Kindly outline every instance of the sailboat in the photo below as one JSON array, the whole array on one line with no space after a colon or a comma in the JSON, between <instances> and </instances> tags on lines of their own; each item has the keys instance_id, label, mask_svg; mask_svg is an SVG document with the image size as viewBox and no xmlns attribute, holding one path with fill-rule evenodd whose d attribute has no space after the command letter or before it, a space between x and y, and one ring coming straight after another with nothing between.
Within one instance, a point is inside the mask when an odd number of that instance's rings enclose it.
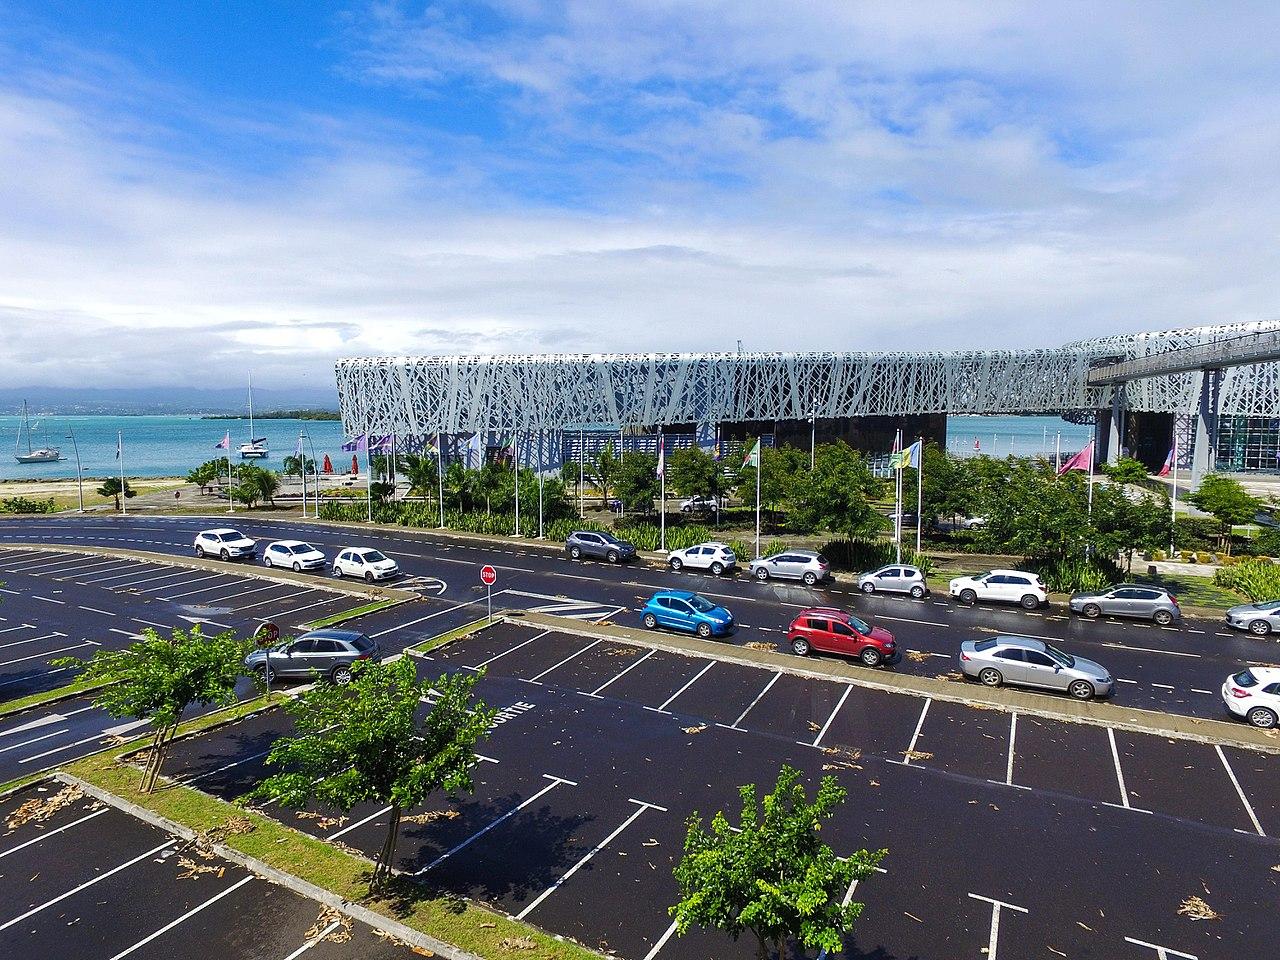
<instances>
[{"instance_id":1,"label":"sailboat","mask_svg":"<svg viewBox=\"0 0 1280 960\"><path fill-rule=\"evenodd\" d=\"M249 426L250 440L240 445L239 452L242 459L261 459L269 456L269 452L266 438L256 438L252 435L254 431L253 420L252 378L250 373L248 392Z\"/></svg>"},{"instance_id":2,"label":"sailboat","mask_svg":"<svg viewBox=\"0 0 1280 960\"><path fill-rule=\"evenodd\" d=\"M33 449L31 441L31 431L27 403L23 400L23 424L19 426L15 444L15 458L20 463L43 463L60 461L62 457L59 448L45 445L39 448ZM27 440L27 451L24 455L21 451L21 443L24 426Z\"/></svg>"}]
</instances>

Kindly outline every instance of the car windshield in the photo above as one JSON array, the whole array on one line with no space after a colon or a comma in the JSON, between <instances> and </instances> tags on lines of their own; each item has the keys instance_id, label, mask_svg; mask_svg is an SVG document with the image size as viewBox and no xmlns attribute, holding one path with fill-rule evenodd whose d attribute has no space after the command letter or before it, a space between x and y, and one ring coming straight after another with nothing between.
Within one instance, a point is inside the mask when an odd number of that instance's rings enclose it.
<instances>
[{"instance_id":1,"label":"car windshield","mask_svg":"<svg viewBox=\"0 0 1280 960\"><path fill-rule=\"evenodd\" d=\"M1259 610L1273 610L1280 609L1280 600L1275 600L1271 601L1267 601L1256 604L1256 608Z\"/></svg>"},{"instance_id":2,"label":"car windshield","mask_svg":"<svg viewBox=\"0 0 1280 960\"><path fill-rule=\"evenodd\" d=\"M316 548L308 543L299 543L292 548L293 553L300 554L312 552L316 552Z\"/></svg>"},{"instance_id":3,"label":"car windshield","mask_svg":"<svg viewBox=\"0 0 1280 960\"><path fill-rule=\"evenodd\" d=\"M374 550L368 550L363 555L363 560L368 563L375 563L387 559L380 551Z\"/></svg>"},{"instance_id":4,"label":"car windshield","mask_svg":"<svg viewBox=\"0 0 1280 960\"><path fill-rule=\"evenodd\" d=\"M1075 666L1075 658L1061 651L1046 643L1045 646L1045 651L1050 657L1064 666L1069 668Z\"/></svg>"},{"instance_id":5,"label":"car windshield","mask_svg":"<svg viewBox=\"0 0 1280 960\"><path fill-rule=\"evenodd\" d=\"M864 621L854 616L850 615L847 621L852 628L860 634L865 635L869 634L871 630L870 626Z\"/></svg>"},{"instance_id":6,"label":"car windshield","mask_svg":"<svg viewBox=\"0 0 1280 960\"><path fill-rule=\"evenodd\" d=\"M1257 685L1258 681L1250 670L1246 669L1233 677L1233 681L1239 686L1243 688L1250 688Z\"/></svg>"},{"instance_id":7,"label":"car windshield","mask_svg":"<svg viewBox=\"0 0 1280 960\"><path fill-rule=\"evenodd\" d=\"M619 544L620 542L617 538L607 533L602 532L598 534L605 542L611 544Z\"/></svg>"},{"instance_id":8,"label":"car windshield","mask_svg":"<svg viewBox=\"0 0 1280 960\"><path fill-rule=\"evenodd\" d=\"M706 598L699 595L693 595L688 601L695 611L702 613L706 613L714 609L716 605Z\"/></svg>"},{"instance_id":9,"label":"car windshield","mask_svg":"<svg viewBox=\"0 0 1280 960\"><path fill-rule=\"evenodd\" d=\"M245 539L245 537L239 531L231 530L227 530L222 536L223 541L231 541Z\"/></svg>"}]
</instances>

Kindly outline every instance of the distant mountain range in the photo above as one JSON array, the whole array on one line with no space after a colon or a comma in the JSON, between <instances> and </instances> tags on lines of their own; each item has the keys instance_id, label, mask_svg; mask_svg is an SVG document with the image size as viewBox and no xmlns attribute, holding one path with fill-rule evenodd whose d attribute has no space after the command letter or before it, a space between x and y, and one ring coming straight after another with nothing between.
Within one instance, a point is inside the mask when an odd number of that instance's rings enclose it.
<instances>
[{"instance_id":1,"label":"distant mountain range","mask_svg":"<svg viewBox=\"0 0 1280 960\"><path fill-rule=\"evenodd\" d=\"M41 386L0 388L0 415L21 413L23 399L27 401L32 414L89 415L205 414L239 414L247 412L247 392L245 387L205 388L187 386L122 388L62 388ZM292 388L276 389L254 386L254 410L264 412L287 409L338 410L338 403L335 389Z\"/></svg>"}]
</instances>

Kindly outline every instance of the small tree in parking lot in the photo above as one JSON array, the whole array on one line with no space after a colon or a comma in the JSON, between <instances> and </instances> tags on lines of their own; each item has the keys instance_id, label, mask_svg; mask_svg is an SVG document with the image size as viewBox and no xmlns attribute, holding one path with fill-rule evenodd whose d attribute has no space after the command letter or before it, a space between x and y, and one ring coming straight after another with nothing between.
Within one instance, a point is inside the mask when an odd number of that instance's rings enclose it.
<instances>
[{"instance_id":1,"label":"small tree in parking lot","mask_svg":"<svg viewBox=\"0 0 1280 960\"><path fill-rule=\"evenodd\" d=\"M154 789L167 749L187 709L193 705L224 707L236 703L235 685L243 672L243 660L253 641L239 638L231 630L206 638L198 625L188 630L176 629L166 638L150 627L143 631L142 638L120 651L98 650L91 659L63 658L52 662L54 666L78 669L80 679L107 684L94 697L94 704L113 717L130 717L151 722L154 731L139 790L147 794Z\"/></svg>"},{"instance_id":2,"label":"small tree in parking lot","mask_svg":"<svg viewBox=\"0 0 1280 960\"><path fill-rule=\"evenodd\" d=\"M674 870L682 900L668 910L681 936L694 926L718 928L736 940L744 930L756 936L760 960L783 955L784 942L793 938L806 948L837 952L865 905L843 900L853 882L870 876L887 851L858 850L843 860L818 838L822 824L846 798L846 791L830 776L823 777L814 801L809 802L798 771L784 764L773 791L758 802L755 785L745 785L739 791L743 806L739 826L733 827L723 812L717 812L707 831L697 813L689 817L684 857Z\"/></svg>"},{"instance_id":3,"label":"small tree in parking lot","mask_svg":"<svg viewBox=\"0 0 1280 960\"><path fill-rule=\"evenodd\" d=\"M387 832L376 862L370 887L380 890L390 878L403 811L421 803L437 789L451 793L472 791L476 741L487 735L496 712L473 698L473 689L485 672L443 675L435 680L418 680L412 658L405 657L393 662L361 661L355 664L348 685L319 684L286 704L297 733L276 741L266 762L284 770L263 781L250 797L277 800L287 806L302 807L313 799L345 812L362 801L391 806ZM419 709L430 694L432 706L422 714Z\"/></svg>"}]
</instances>

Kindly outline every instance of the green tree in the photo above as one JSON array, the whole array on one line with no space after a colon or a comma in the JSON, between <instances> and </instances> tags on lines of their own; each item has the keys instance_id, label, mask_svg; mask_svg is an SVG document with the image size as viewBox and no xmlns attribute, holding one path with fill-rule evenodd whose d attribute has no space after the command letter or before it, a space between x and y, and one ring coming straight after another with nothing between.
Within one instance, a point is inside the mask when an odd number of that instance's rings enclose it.
<instances>
[{"instance_id":1,"label":"green tree","mask_svg":"<svg viewBox=\"0 0 1280 960\"><path fill-rule=\"evenodd\" d=\"M605 443L599 451L587 461L585 465L587 476L599 490L602 498L602 506L606 506L615 482L621 468L620 459L615 455L613 442L609 441Z\"/></svg>"},{"instance_id":2,"label":"green tree","mask_svg":"<svg viewBox=\"0 0 1280 960\"><path fill-rule=\"evenodd\" d=\"M759 804L755 785L741 787L742 812L738 828L731 825L723 812L717 812L707 831L697 813L689 818L683 858L674 870L682 899L669 910L680 936L695 926L721 929L735 939L748 930L757 938L759 960L782 954L787 939L798 940L804 948L837 952L865 906L858 902L842 903L853 881L868 879L887 851L858 850L843 860L818 838L822 824L846 798L846 792L831 775L823 778L813 803L809 802L798 771L784 764L773 791Z\"/></svg>"},{"instance_id":3,"label":"green tree","mask_svg":"<svg viewBox=\"0 0 1280 960\"><path fill-rule=\"evenodd\" d=\"M1057 476L1051 463L1042 460L975 458L982 485L982 510L988 521L980 535L980 541L990 549L1022 554L1037 559L1060 559L1084 554L1091 533L1087 509L1087 478L1078 470Z\"/></svg>"},{"instance_id":4,"label":"green tree","mask_svg":"<svg viewBox=\"0 0 1280 960\"><path fill-rule=\"evenodd\" d=\"M886 484L872 474L865 458L841 441L820 446L815 450L813 471L804 470L793 475L788 523L796 531L809 532L829 530L851 537L875 532L880 526L880 516L870 502L882 495Z\"/></svg>"},{"instance_id":5,"label":"green tree","mask_svg":"<svg viewBox=\"0 0 1280 960\"><path fill-rule=\"evenodd\" d=\"M282 465L284 474L291 476L302 476L304 469L308 476L315 473L315 463L313 458L291 454L284 457Z\"/></svg>"},{"instance_id":6,"label":"green tree","mask_svg":"<svg viewBox=\"0 0 1280 960\"><path fill-rule=\"evenodd\" d=\"M140 787L147 794L154 789L167 749L187 709L192 705L222 707L236 703L236 683L243 671L242 662L252 645L251 639L238 639L232 630L206 638L198 625L187 631L175 629L169 637L161 637L153 628L145 628L140 639L119 651L98 650L91 659L65 658L53 661L54 666L79 670L79 679L107 683L94 697L94 705L113 716L150 720L154 731Z\"/></svg>"},{"instance_id":7,"label":"green tree","mask_svg":"<svg viewBox=\"0 0 1280 960\"><path fill-rule=\"evenodd\" d=\"M1147 480L1149 475L1146 466L1140 461L1130 457L1122 456L1113 464L1102 464L1100 468L1102 473L1110 479L1121 484L1137 484Z\"/></svg>"},{"instance_id":8,"label":"green tree","mask_svg":"<svg viewBox=\"0 0 1280 960\"><path fill-rule=\"evenodd\" d=\"M250 508L264 500L270 501L274 507L274 496L280 485L280 475L274 471L251 464L243 464L237 472L236 481L231 493L232 497L238 502L243 503Z\"/></svg>"},{"instance_id":9,"label":"green tree","mask_svg":"<svg viewBox=\"0 0 1280 960\"><path fill-rule=\"evenodd\" d=\"M434 680L419 680L411 657L392 662L360 661L354 667L349 685L319 684L286 704L297 734L275 741L266 762L282 770L263 781L250 795L297 808L316 800L345 813L361 802L390 806L387 834L376 859L371 887L380 890L391 876L402 814L439 790L451 794L472 791L476 741L487 735L496 712L472 697L483 672L446 674ZM423 715L418 709L429 696L433 706Z\"/></svg>"},{"instance_id":10,"label":"green tree","mask_svg":"<svg viewBox=\"0 0 1280 960\"><path fill-rule=\"evenodd\" d=\"M625 509L631 511L641 511L647 515L653 510L654 500L660 495L660 481L656 474L657 466L657 456L630 451L623 454L614 487L616 494L623 504Z\"/></svg>"},{"instance_id":11,"label":"green tree","mask_svg":"<svg viewBox=\"0 0 1280 960\"><path fill-rule=\"evenodd\" d=\"M188 472L187 477L187 482L199 486L201 495L224 474L226 465L223 460L211 460L204 463Z\"/></svg>"},{"instance_id":12,"label":"green tree","mask_svg":"<svg viewBox=\"0 0 1280 960\"><path fill-rule=\"evenodd\" d=\"M762 507L774 513L787 502L791 495L795 478L808 470L808 453L791 447L771 448L762 446L761 450L760 495ZM744 466L736 473L737 495L745 502L754 506L756 493L756 467Z\"/></svg>"},{"instance_id":13,"label":"green tree","mask_svg":"<svg viewBox=\"0 0 1280 960\"><path fill-rule=\"evenodd\" d=\"M409 491L410 495L435 497L438 484L436 458L412 453L399 457L399 468L409 482Z\"/></svg>"},{"instance_id":14,"label":"green tree","mask_svg":"<svg viewBox=\"0 0 1280 960\"><path fill-rule=\"evenodd\" d=\"M691 446L672 451L666 459L666 466L669 485L682 497L713 496L719 494L720 466L709 453L695 446Z\"/></svg>"},{"instance_id":15,"label":"green tree","mask_svg":"<svg viewBox=\"0 0 1280 960\"><path fill-rule=\"evenodd\" d=\"M111 477L104 480L97 490L98 495L104 497L113 497L116 510L121 508L121 492L127 500L136 496L136 491L132 488L127 479L123 481L117 477Z\"/></svg>"},{"instance_id":16,"label":"green tree","mask_svg":"<svg viewBox=\"0 0 1280 960\"><path fill-rule=\"evenodd\" d=\"M1212 473L1204 477L1198 489L1188 496L1188 501L1201 510L1214 516L1221 526L1223 535L1229 550L1233 525L1251 523L1262 506L1261 500L1248 494L1238 481L1220 474Z\"/></svg>"},{"instance_id":17,"label":"green tree","mask_svg":"<svg viewBox=\"0 0 1280 960\"><path fill-rule=\"evenodd\" d=\"M1099 554L1109 558L1119 557L1123 559L1126 573L1131 572L1133 555L1137 551L1167 547L1170 541L1172 519L1168 496L1143 490L1135 496L1128 492L1119 484L1095 484L1092 516L1093 542Z\"/></svg>"},{"instance_id":18,"label":"green tree","mask_svg":"<svg viewBox=\"0 0 1280 960\"><path fill-rule=\"evenodd\" d=\"M936 444L927 441L923 450L923 482L921 510L921 520L927 527L942 516L954 521L961 516L976 515L979 486L971 465L972 460L949 455ZM905 468L903 477L905 497L908 501L916 489L917 480L915 468Z\"/></svg>"},{"instance_id":19,"label":"green tree","mask_svg":"<svg viewBox=\"0 0 1280 960\"><path fill-rule=\"evenodd\" d=\"M500 510L503 504L513 499L514 484L510 467L496 461L487 461L481 467L476 485L478 495L483 497L485 501L486 515L490 515L496 500Z\"/></svg>"}]
</instances>

